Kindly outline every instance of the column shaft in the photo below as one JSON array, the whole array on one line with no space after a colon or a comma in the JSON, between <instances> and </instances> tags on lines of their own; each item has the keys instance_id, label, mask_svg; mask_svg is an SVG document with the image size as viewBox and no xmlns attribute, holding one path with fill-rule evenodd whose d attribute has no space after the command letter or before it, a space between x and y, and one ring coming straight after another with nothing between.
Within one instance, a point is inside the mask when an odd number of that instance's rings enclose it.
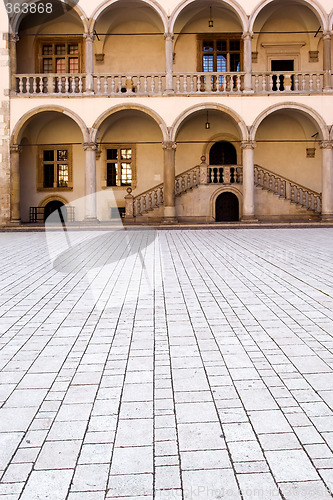
<instances>
[{"instance_id":1,"label":"column shaft","mask_svg":"<svg viewBox=\"0 0 333 500\"><path fill-rule=\"evenodd\" d=\"M244 141L241 145L243 152L243 209L242 220L256 220L254 213L254 154L255 142L251 141Z\"/></svg>"},{"instance_id":2,"label":"column shaft","mask_svg":"<svg viewBox=\"0 0 333 500\"><path fill-rule=\"evenodd\" d=\"M325 220L333 220L333 141L324 141L321 143L322 155L322 218Z\"/></svg>"},{"instance_id":3,"label":"column shaft","mask_svg":"<svg viewBox=\"0 0 333 500\"><path fill-rule=\"evenodd\" d=\"M169 33L165 33L164 38L165 36L165 48L166 80L166 91L170 93L174 91L173 84L173 34Z\"/></svg>"},{"instance_id":4,"label":"column shaft","mask_svg":"<svg viewBox=\"0 0 333 500\"><path fill-rule=\"evenodd\" d=\"M91 93L94 91L93 73L94 71L94 62L93 58L94 54L93 48L94 34L92 33L84 33L85 43L85 61L86 83L86 92Z\"/></svg>"},{"instance_id":5,"label":"column shaft","mask_svg":"<svg viewBox=\"0 0 333 500\"><path fill-rule=\"evenodd\" d=\"M16 224L20 223L21 218L20 213L20 172L19 163L21 147L17 145L13 145L10 149L10 186L10 194L11 216L11 222Z\"/></svg>"},{"instance_id":6,"label":"column shaft","mask_svg":"<svg viewBox=\"0 0 333 500\"><path fill-rule=\"evenodd\" d=\"M332 88L331 73L331 35L328 31L323 34L323 59L324 81L324 88L325 90L330 89Z\"/></svg>"},{"instance_id":7,"label":"column shaft","mask_svg":"<svg viewBox=\"0 0 333 500\"><path fill-rule=\"evenodd\" d=\"M244 70L245 74L244 79L244 92L253 92L252 83L252 33L243 33L244 49Z\"/></svg>"},{"instance_id":8,"label":"column shaft","mask_svg":"<svg viewBox=\"0 0 333 500\"><path fill-rule=\"evenodd\" d=\"M175 157L176 143L172 142L164 142L162 146L164 150L164 216L165 220L171 222L176 220L175 199Z\"/></svg>"},{"instance_id":9,"label":"column shaft","mask_svg":"<svg viewBox=\"0 0 333 500\"><path fill-rule=\"evenodd\" d=\"M97 219L96 189L96 155L97 145L94 143L85 143L83 147L85 151L86 160L85 167L85 194L86 198L85 203L85 221L96 221Z\"/></svg>"}]
</instances>

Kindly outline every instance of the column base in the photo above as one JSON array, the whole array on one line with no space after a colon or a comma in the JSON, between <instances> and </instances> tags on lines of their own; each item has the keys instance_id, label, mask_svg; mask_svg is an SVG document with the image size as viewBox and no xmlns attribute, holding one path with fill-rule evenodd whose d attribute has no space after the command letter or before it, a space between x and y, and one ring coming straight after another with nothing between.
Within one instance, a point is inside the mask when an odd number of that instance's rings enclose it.
<instances>
[{"instance_id":1,"label":"column base","mask_svg":"<svg viewBox=\"0 0 333 500\"><path fill-rule=\"evenodd\" d=\"M21 219L12 219L9 221L10 225L14 225L17 226L21 225Z\"/></svg>"},{"instance_id":2,"label":"column base","mask_svg":"<svg viewBox=\"0 0 333 500\"><path fill-rule=\"evenodd\" d=\"M161 222L164 224L173 224L177 223L176 211L175 206L168 206L164 207L164 214L163 218Z\"/></svg>"},{"instance_id":3,"label":"column base","mask_svg":"<svg viewBox=\"0 0 333 500\"><path fill-rule=\"evenodd\" d=\"M322 214L321 219L322 222L333 222L333 213L331 214Z\"/></svg>"},{"instance_id":4,"label":"column base","mask_svg":"<svg viewBox=\"0 0 333 500\"><path fill-rule=\"evenodd\" d=\"M96 217L86 217L82 222L86 224L99 224L100 222L98 218Z\"/></svg>"},{"instance_id":5,"label":"column base","mask_svg":"<svg viewBox=\"0 0 333 500\"><path fill-rule=\"evenodd\" d=\"M240 218L241 223L242 222L249 223L254 222L258 222L259 220L254 216L256 215L245 215Z\"/></svg>"}]
</instances>

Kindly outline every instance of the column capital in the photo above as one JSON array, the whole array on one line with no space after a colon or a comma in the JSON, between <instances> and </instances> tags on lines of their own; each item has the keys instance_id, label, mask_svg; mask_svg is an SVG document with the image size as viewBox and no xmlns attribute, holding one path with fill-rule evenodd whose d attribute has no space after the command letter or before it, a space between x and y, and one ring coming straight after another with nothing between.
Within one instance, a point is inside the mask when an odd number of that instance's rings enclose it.
<instances>
[{"instance_id":1,"label":"column capital","mask_svg":"<svg viewBox=\"0 0 333 500\"><path fill-rule=\"evenodd\" d=\"M256 145L256 142L251 140L247 141L241 141L241 149L255 149Z\"/></svg>"},{"instance_id":2,"label":"column capital","mask_svg":"<svg viewBox=\"0 0 333 500\"><path fill-rule=\"evenodd\" d=\"M323 140L325 141L320 141L320 143L319 144L321 149L333 149L333 141L329 140L330 141L327 141Z\"/></svg>"},{"instance_id":3,"label":"column capital","mask_svg":"<svg viewBox=\"0 0 333 500\"><path fill-rule=\"evenodd\" d=\"M325 30L327 31L323 31L322 36L323 39L328 39L330 40L332 36L333 32L329 30Z\"/></svg>"},{"instance_id":4,"label":"column capital","mask_svg":"<svg viewBox=\"0 0 333 500\"><path fill-rule=\"evenodd\" d=\"M19 41L20 38L19 37L18 33L9 33L9 41L11 42L15 42L15 43Z\"/></svg>"},{"instance_id":5,"label":"column capital","mask_svg":"<svg viewBox=\"0 0 333 500\"><path fill-rule=\"evenodd\" d=\"M10 152L13 153L20 153L22 152L22 148L21 146L17 144L14 144L10 146Z\"/></svg>"},{"instance_id":6,"label":"column capital","mask_svg":"<svg viewBox=\"0 0 333 500\"><path fill-rule=\"evenodd\" d=\"M252 39L253 37L253 32L243 32L242 34L242 38L243 40L248 39Z\"/></svg>"},{"instance_id":7,"label":"column capital","mask_svg":"<svg viewBox=\"0 0 333 500\"><path fill-rule=\"evenodd\" d=\"M164 34L164 38L167 40L173 40L174 38L174 34L169 32L165 32Z\"/></svg>"},{"instance_id":8,"label":"column capital","mask_svg":"<svg viewBox=\"0 0 333 500\"><path fill-rule=\"evenodd\" d=\"M94 32L88 32L83 34L83 38L85 38L87 42L93 42L95 40L96 36Z\"/></svg>"},{"instance_id":9,"label":"column capital","mask_svg":"<svg viewBox=\"0 0 333 500\"><path fill-rule=\"evenodd\" d=\"M96 151L98 150L98 146L97 143L91 142L87 142L89 143L83 143L83 147L84 151Z\"/></svg>"},{"instance_id":10,"label":"column capital","mask_svg":"<svg viewBox=\"0 0 333 500\"><path fill-rule=\"evenodd\" d=\"M177 146L177 143L173 141L166 141L162 142L162 148L165 150L176 150Z\"/></svg>"}]
</instances>

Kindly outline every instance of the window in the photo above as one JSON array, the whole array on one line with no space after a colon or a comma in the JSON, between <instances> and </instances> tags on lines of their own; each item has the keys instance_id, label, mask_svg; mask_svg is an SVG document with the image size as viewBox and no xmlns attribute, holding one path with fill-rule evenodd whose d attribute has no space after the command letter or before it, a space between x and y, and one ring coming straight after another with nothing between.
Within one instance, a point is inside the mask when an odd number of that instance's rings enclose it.
<instances>
[{"instance_id":1,"label":"window","mask_svg":"<svg viewBox=\"0 0 333 500\"><path fill-rule=\"evenodd\" d=\"M237 72L241 71L242 61L242 47L240 35L227 35L222 34L213 36L209 35L202 35L198 36L198 44L199 48L198 53L198 71L209 72Z\"/></svg>"},{"instance_id":2,"label":"window","mask_svg":"<svg viewBox=\"0 0 333 500\"><path fill-rule=\"evenodd\" d=\"M39 148L39 155L37 187L39 189L72 189L72 175L71 148L68 146L44 146Z\"/></svg>"},{"instance_id":3,"label":"window","mask_svg":"<svg viewBox=\"0 0 333 500\"><path fill-rule=\"evenodd\" d=\"M37 58L37 65L39 73L54 73L58 74L67 73L78 73L82 72L82 40L78 39L67 40L61 39L54 40L46 39L42 39L38 41Z\"/></svg>"},{"instance_id":4,"label":"window","mask_svg":"<svg viewBox=\"0 0 333 500\"><path fill-rule=\"evenodd\" d=\"M133 182L134 166L134 151L133 147L124 145L125 146L111 146L106 149L106 187L119 186L131 186Z\"/></svg>"}]
</instances>

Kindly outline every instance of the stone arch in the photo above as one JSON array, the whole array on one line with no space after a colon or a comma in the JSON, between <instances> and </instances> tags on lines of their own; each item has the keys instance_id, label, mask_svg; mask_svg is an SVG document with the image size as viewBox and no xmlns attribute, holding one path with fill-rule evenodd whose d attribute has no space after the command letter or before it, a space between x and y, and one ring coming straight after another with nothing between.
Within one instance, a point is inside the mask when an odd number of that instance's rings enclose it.
<instances>
[{"instance_id":1,"label":"stone arch","mask_svg":"<svg viewBox=\"0 0 333 500\"><path fill-rule=\"evenodd\" d=\"M89 31L93 31L97 20L102 13L111 5L119 1L120 0L106 0L99 5L94 11L91 16L89 26ZM154 0L138 0L145 3L154 9L161 19L164 27L164 31L167 32L168 30L168 17L164 9Z\"/></svg>"},{"instance_id":2,"label":"stone arch","mask_svg":"<svg viewBox=\"0 0 333 500\"><path fill-rule=\"evenodd\" d=\"M282 104L278 104L271 106L262 112L255 120L250 128L250 140L255 141L256 134L259 127L262 122L266 117L279 110L295 110L300 112L309 118L319 129L321 136L321 140L329 140L329 132L328 127L321 116L314 110L306 105L298 104L291 102L286 102Z\"/></svg>"},{"instance_id":3,"label":"stone arch","mask_svg":"<svg viewBox=\"0 0 333 500\"><path fill-rule=\"evenodd\" d=\"M202 155L205 156L207 162L208 160L210 151L213 145L218 142L221 141L231 142L235 147L237 155L237 158L240 163L242 154L240 153L242 153L239 141L237 137L235 135L227 133L219 133L214 135L210 138L208 142L203 143Z\"/></svg>"},{"instance_id":4,"label":"stone arch","mask_svg":"<svg viewBox=\"0 0 333 500\"><path fill-rule=\"evenodd\" d=\"M318 19L324 32L328 29L328 18L326 13L320 4L315 0L299 0L299 3L304 5L308 7L318 18ZM254 24L260 12L269 4L273 2L277 2L279 0L262 0L256 7L250 16L249 21L249 31L252 32Z\"/></svg>"},{"instance_id":5,"label":"stone arch","mask_svg":"<svg viewBox=\"0 0 333 500\"><path fill-rule=\"evenodd\" d=\"M134 105L121 104L109 109L99 116L95 122L91 130L91 139L94 143L97 139L98 131L104 120L113 114L124 110L129 111L133 110L140 111L149 116L158 124L161 130L164 142L169 140L168 130L166 125L164 121L161 116L151 109L143 105L138 104Z\"/></svg>"},{"instance_id":6,"label":"stone arch","mask_svg":"<svg viewBox=\"0 0 333 500\"><path fill-rule=\"evenodd\" d=\"M176 137L178 133L180 127L186 118L197 111L204 110L216 110L226 114L231 117L238 127L241 136L241 140L248 140L248 131L245 122L241 119L237 113L230 108L214 103L205 103L203 104L195 105L189 108L176 118L171 128L170 135L170 141L176 141Z\"/></svg>"},{"instance_id":7,"label":"stone arch","mask_svg":"<svg viewBox=\"0 0 333 500\"><path fill-rule=\"evenodd\" d=\"M25 125L34 117L41 113L53 111L58 113L63 114L69 117L77 124L80 129L82 133L83 138L83 142L89 142L89 132L87 127L83 120L75 113L70 110L60 106L53 105L51 106L40 106L36 108L31 110L23 115L18 121L15 125L12 133L11 140L11 144L18 144L19 142L20 134Z\"/></svg>"},{"instance_id":8,"label":"stone arch","mask_svg":"<svg viewBox=\"0 0 333 500\"><path fill-rule=\"evenodd\" d=\"M329 16L329 27L328 25L329 30L332 30L333 28L333 8Z\"/></svg>"},{"instance_id":9,"label":"stone arch","mask_svg":"<svg viewBox=\"0 0 333 500\"><path fill-rule=\"evenodd\" d=\"M219 195L225 192L230 192L237 196L239 205L239 219L241 219L242 215L243 196L240 190L236 187L229 185L227 186L222 186L215 191L213 193L210 198L210 217L215 218L216 201Z\"/></svg>"},{"instance_id":10,"label":"stone arch","mask_svg":"<svg viewBox=\"0 0 333 500\"><path fill-rule=\"evenodd\" d=\"M220 2L232 8L235 13L236 13L238 17L244 33L248 31L248 17L243 9L236 1L232 0L224 0ZM170 32L173 32L176 21L180 13L189 5L196 0L183 0L174 10L171 15L170 18L169 28Z\"/></svg>"},{"instance_id":11,"label":"stone arch","mask_svg":"<svg viewBox=\"0 0 333 500\"><path fill-rule=\"evenodd\" d=\"M72 6L72 8L77 14L82 23L83 28L83 32L87 32L88 30L89 20L86 14L82 8L77 4L75 4L70 0L66 0L66 3L71 6ZM16 33L22 20L25 16L25 14L20 13L13 16L11 24L12 24L12 29L13 33ZM34 0L26 0L26 3L33 3L36 1ZM63 3L60 0L59 1L59 3Z\"/></svg>"},{"instance_id":12,"label":"stone arch","mask_svg":"<svg viewBox=\"0 0 333 500\"><path fill-rule=\"evenodd\" d=\"M44 207L49 203L53 201L59 201L65 205L68 205L69 203L67 199L60 195L51 195L49 196L48 196L41 201L38 206L42 208L43 207Z\"/></svg>"}]
</instances>

